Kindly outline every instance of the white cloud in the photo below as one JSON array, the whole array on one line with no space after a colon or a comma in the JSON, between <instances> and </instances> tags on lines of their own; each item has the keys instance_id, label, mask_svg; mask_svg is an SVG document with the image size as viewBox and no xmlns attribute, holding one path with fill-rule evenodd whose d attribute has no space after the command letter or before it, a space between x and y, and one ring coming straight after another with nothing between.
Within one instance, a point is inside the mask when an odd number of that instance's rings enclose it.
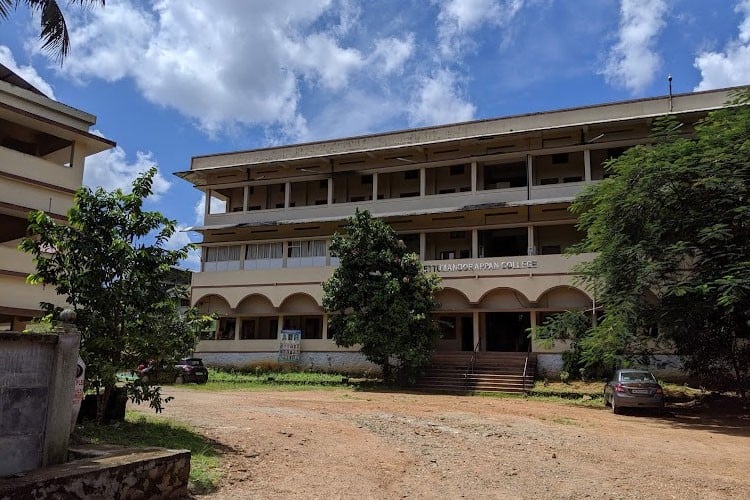
<instances>
[{"instance_id":1,"label":"white cloud","mask_svg":"<svg viewBox=\"0 0 750 500\"><path fill-rule=\"evenodd\" d=\"M384 70L396 72L409 53L409 39L376 41L371 54L358 47L345 45L341 39L356 27L361 15L361 6L348 0L289 0L241 2L234 0L159 0L149 4L126 0L110 0L107 6L70 19L71 36L75 43L61 71L79 81L96 78L112 81L129 78L149 101L172 108L193 119L206 133L215 134L240 125L271 127L289 134L306 133L306 121L300 109L304 82L330 93L345 91L356 77L364 79L369 69L367 63L380 56ZM387 58L377 51L389 44L394 51Z\"/></svg>"},{"instance_id":2,"label":"white cloud","mask_svg":"<svg viewBox=\"0 0 750 500\"><path fill-rule=\"evenodd\" d=\"M414 33L409 33L403 39L393 38L387 38L381 39L376 42L375 49L371 56L371 63L375 66L375 70L384 75L394 74L402 74L405 64L414 54L415 50Z\"/></svg>"},{"instance_id":3,"label":"white cloud","mask_svg":"<svg viewBox=\"0 0 750 500\"><path fill-rule=\"evenodd\" d=\"M724 52L703 52L695 58L694 66L701 71L701 80L695 90L706 90L724 87L743 85L750 83L750 0L742 0L736 7L736 11L744 16L739 28L739 35L737 39L729 42L725 48Z\"/></svg>"},{"instance_id":4,"label":"white cloud","mask_svg":"<svg viewBox=\"0 0 750 500\"><path fill-rule=\"evenodd\" d=\"M461 96L459 86L455 74L447 70L440 70L432 77L422 79L421 84L413 100L410 110L410 121L413 126L432 125L472 120L476 111L476 107Z\"/></svg>"},{"instance_id":5,"label":"white cloud","mask_svg":"<svg viewBox=\"0 0 750 500\"><path fill-rule=\"evenodd\" d=\"M195 225L202 225L204 220L205 210L205 199L207 198L202 193L198 201L194 206Z\"/></svg>"},{"instance_id":6,"label":"white cloud","mask_svg":"<svg viewBox=\"0 0 750 500\"><path fill-rule=\"evenodd\" d=\"M107 150L87 158L85 163L83 184L91 188L102 187L109 191L119 188L129 193L133 181L138 175L156 165L151 153L138 151L134 162L130 163L124 150L119 146L113 149ZM157 201L169 188L171 184L157 171L152 184L153 193L150 199Z\"/></svg>"},{"instance_id":7,"label":"white cloud","mask_svg":"<svg viewBox=\"0 0 750 500\"><path fill-rule=\"evenodd\" d=\"M447 59L455 57L472 45L472 41L467 35L487 24L497 26L503 26L511 21L524 5L524 0L451 0L440 3L441 9L438 15L438 33L440 54Z\"/></svg>"},{"instance_id":8,"label":"white cloud","mask_svg":"<svg viewBox=\"0 0 750 500\"><path fill-rule=\"evenodd\" d=\"M633 93L641 92L652 82L661 64L661 59L658 53L653 48L656 38L664 26L667 7L665 0L622 0L620 11L620 24L617 43L611 48L608 60L603 73L608 83L626 88Z\"/></svg>"},{"instance_id":9,"label":"white cloud","mask_svg":"<svg viewBox=\"0 0 750 500\"><path fill-rule=\"evenodd\" d=\"M51 99L56 99L51 85L42 78L31 65L22 66L17 63L10 48L0 44L0 63L7 67Z\"/></svg>"},{"instance_id":10,"label":"white cloud","mask_svg":"<svg viewBox=\"0 0 750 500\"><path fill-rule=\"evenodd\" d=\"M171 250L181 249L188 244L195 243L191 239L188 232L186 231L187 227L182 225L178 225L175 232L164 244L164 248ZM180 262L180 267L196 271L200 269L200 250L196 248L188 251L188 257Z\"/></svg>"}]
</instances>

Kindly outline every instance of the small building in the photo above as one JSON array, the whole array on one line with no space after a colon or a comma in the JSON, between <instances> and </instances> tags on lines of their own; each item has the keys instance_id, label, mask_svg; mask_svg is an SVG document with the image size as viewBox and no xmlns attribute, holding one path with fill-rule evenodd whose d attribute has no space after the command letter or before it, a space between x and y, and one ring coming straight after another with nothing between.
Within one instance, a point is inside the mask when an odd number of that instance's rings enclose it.
<instances>
[{"instance_id":1,"label":"small building","mask_svg":"<svg viewBox=\"0 0 750 500\"><path fill-rule=\"evenodd\" d=\"M192 278L192 304L219 317L215 332L200 341L195 352L211 364L244 364L277 358L283 330L301 330L300 361L304 367L355 369L367 367L356 349L338 348L329 338L321 284L338 264L329 251L330 238L359 207L389 223L429 269L443 277L437 315L447 326L437 349L444 352L533 352L541 370L559 371L563 346L547 349L529 339L527 329L543 322L548 315L565 310L594 310L595 296L576 285L572 268L592 255L564 256L565 249L582 239L568 205L583 188L608 176L606 162L634 145L649 143L652 123L656 117L671 115L683 123L678 133L690 135L697 120L728 102L728 89L614 103L340 139L194 157L189 170L177 173L206 195L204 223L192 229L203 234L201 269Z\"/></svg>"},{"instance_id":2,"label":"small building","mask_svg":"<svg viewBox=\"0 0 750 500\"><path fill-rule=\"evenodd\" d=\"M41 314L40 301L64 305L64 298L56 295L54 288L28 285L25 278L35 270L31 256L16 250L26 233L28 212L41 209L56 221L65 222L68 210L72 207L74 193L82 185L84 162L86 157L113 147L116 143L89 132L90 127L95 124L95 117L49 98L6 67L0 64L0 330L22 331L29 320Z\"/></svg>"}]
</instances>

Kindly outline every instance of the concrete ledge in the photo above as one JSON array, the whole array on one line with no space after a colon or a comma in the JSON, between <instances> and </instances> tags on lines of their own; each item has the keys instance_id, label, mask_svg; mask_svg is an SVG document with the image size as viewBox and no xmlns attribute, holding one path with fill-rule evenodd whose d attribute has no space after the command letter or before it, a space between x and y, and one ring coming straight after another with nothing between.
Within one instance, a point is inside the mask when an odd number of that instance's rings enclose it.
<instances>
[{"instance_id":1,"label":"concrete ledge","mask_svg":"<svg viewBox=\"0 0 750 500\"><path fill-rule=\"evenodd\" d=\"M183 498L187 496L191 454L188 450L169 450L161 448L98 449L72 450L75 456L88 455L86 458L32 471L19 477L0 478L0 500L38 499L45 498L83 499L96 498L143 499L157 499Z\"/></svg>"}]
</instances>

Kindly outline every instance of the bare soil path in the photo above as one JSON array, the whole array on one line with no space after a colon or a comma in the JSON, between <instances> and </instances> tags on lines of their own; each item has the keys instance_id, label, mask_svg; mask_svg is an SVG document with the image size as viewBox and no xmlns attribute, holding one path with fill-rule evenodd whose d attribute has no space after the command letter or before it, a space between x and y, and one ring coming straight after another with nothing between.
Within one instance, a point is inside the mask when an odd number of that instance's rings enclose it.
<instances>
[{"instance_id":1,"label":"bare soil path","mask_svg":"<svg viewBox=\"0 0 750 500\"><path fill-rule=\"evenodd\" d=\"M750 499L750 418L746 415L715 417L685 414L662 417L650 415L613 415L610 411L529 400L344 390L287 392L206 392L174 387L165 390L176 399L167 406L163 415L191 425L220 445L224 478L219 490L205 498L267 499L386 499L395 498L604 499Z\"/></svg>"}]
</instances>

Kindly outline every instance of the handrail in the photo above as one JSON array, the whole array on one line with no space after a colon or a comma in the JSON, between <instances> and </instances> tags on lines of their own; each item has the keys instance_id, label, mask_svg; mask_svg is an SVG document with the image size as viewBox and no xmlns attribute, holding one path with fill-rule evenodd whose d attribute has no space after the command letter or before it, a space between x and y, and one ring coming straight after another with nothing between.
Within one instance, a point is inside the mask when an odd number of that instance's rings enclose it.
<instances>
[{"instance_id":1,"label":"handrail","mask_svg":"<svg viewBox=\"0 0 750 500\"><path fill-rule=\"evenodd\" d=\"M526 381L527 369L530 355L531 351L531 342L529 342L529 345L527 349L527 352L525 360L523 373L522 378L522 388L524 393L527 393L526 386Z\"/></svg>"},{"instance_id":2,"label":"handrail","mask_svg":"<svg viewBox=\"0 0 750 500\"><path fill-rule=\"evenodd\" d=\"M468 380L469 376L473 373L476 360L479 351L481 340L479 340L475 346L468 366L464 374L465 381L465 385L468 389Z\"/></svg>"}]
</instances>

